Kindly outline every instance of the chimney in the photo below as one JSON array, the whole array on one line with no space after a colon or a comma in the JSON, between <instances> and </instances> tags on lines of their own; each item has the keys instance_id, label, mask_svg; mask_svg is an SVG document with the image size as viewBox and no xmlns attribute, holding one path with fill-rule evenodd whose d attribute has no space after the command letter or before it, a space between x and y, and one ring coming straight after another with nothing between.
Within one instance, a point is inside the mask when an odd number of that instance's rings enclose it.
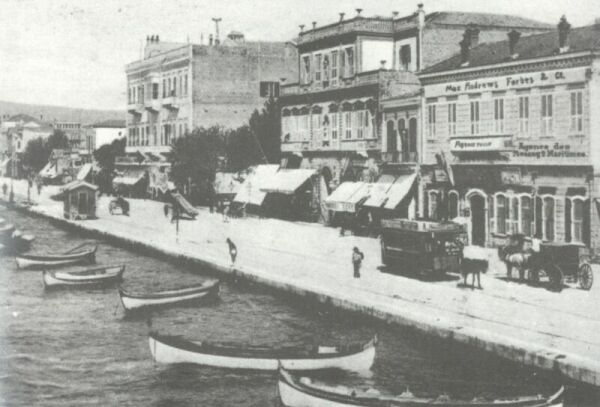
<instances>
[{"instance_id":1,"label":"chimney","mask_svg":"<svg viewBox=\"0 0 600 407\"><path fill-rule=\"evenodd\" d=\"M468 38L469 44L470 48L477 46L479 41L479 35L480 31L477 27L476 25L472 23L468 25L466 33L468 33L469 39Z\"/></svg>"},{"instance_id":2,"label":"chimney","mask_svg":"<svg viewBox=\"0 0 600 407\"><path fill-rule=\"evenodd\" d=\"M315 22L314 20L312 23L312 28L315 29L317 24L316 20Z\"/></svg>"},{"instance_id":3,"label":"chimney","mask_svg":"<svg viewBox=\"0 0 600 407\"><path fill-rule=\"evenodd\" d=\"M567 52L569 50L569 46L568 35L571 27L566 18L563 14L558 25L559 43L559 53Z\"/></svg>"},{"instance_id":4,"label":"chimney","mask_svg":"<svg viewBox=\"0 0 600 407\"><path fill-rule=\"evenodd\" d=\"M387 61L385 60L381 60L380 63L381 64L380 68L381 70L385 70L386 68L385 66Z\"/></svg>"},{"instance_id":5,"label":"chimney","mask_svg":"<svg viewBox=\"0 0 600 407\"><path fill-rule=\"evenodd\" d=\"M213 34L209 34L209 44L207 45L212 46L213 44Z\"/></svg>"},{"instance_id":6,"label":"chimney","mask_svg":"<svg viewBox=\"0 0 600 407\"><path fill-rule=\"evenodd\" d=\"M459 43L461 48L461 66L467 66L469 65L470 53L470 47L467 36L464 36L462 41Z\"/></svg>"},{"instance_id":7,"label":"chimney","mask_svg":"<svg viewBox=\"0 0 600 407\"><path fill-rule=\"evenodd\" d=\"M508 33L509 43L509 54L512 59L516 59L518 57L518 53L516 51L516 47L521 35L521 33L513 29Z\"/></svg>"},{"instance_id":8,"label":"chimney","mask_svg":"<svg viewBox=\"0 0 600 407\"><path fill-rule=\"evenodd\" d=\"M398 17L397 16L399 15L399 12L397 11L393 11L392 14L394 19Z\"/></svg>"},{"instance_id":9,"label":"chimney","mask_svg":"<svg viewBox=\"0 0 600 407\"><path fill-rule=\"evenodd\" d=\"M357 8L355 9L357 13L357 17L360 17L361 15L362 10L364 9L361 8Z\"/></svg>"},{"instance_id":10,"label":"chimney","mask_svg":"<svg viewBox=\"0 0 600 407\"><path fill-rule=\"evenodd\" d=\"M159 41L159 35L156 35L155 40L157 44Z\"/></svg>"},{"instance_id":11,"label":"chimney","mask_svg":"<svg viewBox=\"0 0 600 407\"><path fill-rule=\"evenodd\" d=\"M418 18L418 26L421 30L424 27L425 23L425 12L423 7L423 3L419 3L418 6L417 14Z\"/></svg>"},{"instance_id":12,"label":"chimney","mask_svg":"<svg viewBox=\"0 0 600 407\"><path fill-rule=\"evenodd\" d=\"M343 21L345 14L344 12L340 12L339 14L340 18L339 20L340 22Z\"/></svg>"},{"instance_id":13,"label":"chimney","mask_svg":"<svg viewBox=\"0 0 600 407\"><path fill-rule=\"evenodd\" d=\"M305 26L306 25L302 24L300 26L299 24L300 32L302 35Z\"/></svg>"}]
</instances>

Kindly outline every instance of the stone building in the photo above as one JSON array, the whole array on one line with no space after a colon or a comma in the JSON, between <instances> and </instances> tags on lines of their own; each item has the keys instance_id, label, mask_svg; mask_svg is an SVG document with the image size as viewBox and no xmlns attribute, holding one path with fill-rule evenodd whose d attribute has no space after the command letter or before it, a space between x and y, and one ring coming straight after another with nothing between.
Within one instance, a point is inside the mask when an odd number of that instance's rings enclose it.
<instances>
[{"instance_id":1,"label":"stone building","mask_svg":"<svg viewBox=\"0 0 600 407\"><path fill-rule=\"evenodd\" d=\"M469 236L472 244L493 245L504 241L508 234L521 233L529 237L538 237L544 241L571 242L590 245L597 250L600 245L600 222L596 203L600 194L599 170L600 154L600 61L598 54L600 39L600 24L572 29L563 16L557 27L550 32L522 37L518 30L511 30L503 41L471 47L465 39L461 43L461 52L427 69L419 75L424 91L422 102L424 129L422 184L425 190L422 199L422 214L428 218L453 217L461 214L469 218ZM454 181L452 186L448 177L437 164L436 155L442 152Z\"/></svg>"},{"instance_id":2,"label":"stone building","mask_svg":"<svg viewBox=\"0 0 600 407\"><path fill-rule=\"evenodd\" d=\"M418 161L421 147L419 116L421 86L415 73L450 56L466 29L472 28L473 42L499 41L513 28L529 34L549 29L548 25L521 17L478 13L439 12L426 14L421 3L416 13L399 18L396 13L387 17L363 17L359 8L356 16L348 19L341 12L339 22L317 27L315 22L311 29L301 31L297 40L299 73L295 81L282 84L280 97L281 113L283 163L289 167L298 166L320 170L330 191L343 181L360 179L365 175L372 178L373 168L381 170L384 164L404 164L404 168L392 169L395 173L413 169Z\"/></svg>"},{"instance_id":3,"label":"stone building","mask_svg":"<svg viewBox=\"0 0 600 407\"><path fill-rule=\"evenodd\" d=\"M127 153L135 157L135 162L146 163L144 170L150 172L149 192L156 192L152 179L164 178L164 170L168 168L168 156L171 142L176 138L197 127L209 127L215 125L231 128L246 124L254 110L262 107L269 96L278 96L280 78L294 77L297 67L297 56L295 48L283 42L268 42L246 41L241 33L232 31L223 42L211 38L208 45L161 42L159 37L154 35L147 38L143 59L128 64L126 68L128 101L126 126L127 130Z\"/></svg>"}]
</instances>

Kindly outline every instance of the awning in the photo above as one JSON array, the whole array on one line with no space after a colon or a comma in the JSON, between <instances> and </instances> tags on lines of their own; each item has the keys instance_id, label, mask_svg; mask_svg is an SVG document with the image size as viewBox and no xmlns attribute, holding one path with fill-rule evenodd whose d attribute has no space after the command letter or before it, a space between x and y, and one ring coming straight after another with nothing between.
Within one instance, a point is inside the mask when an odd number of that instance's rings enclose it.
<instances>
[{"instance_id":1,"label":"awning","mask_svg":"<svg viewBox=\"0 0 600 407\"><path fill-rule=\"evenodd\" d=\"M261 187L261 191L272 193L279 193L289 195L293 194L307 181L315 174L315 171L310 169L281 169L263 183Z\"/></svg>"},{"instance_id":2,"label":"awning","mask_svg":"<svg viewBox=\"0 0 600 407\"><path fill-rule=\"evenodd\" d=\"M338 212L356 212L356 205L368 197L371 188L371 184L360 182L344 182L328 196L325 202L327 209Z\"/></svg>"},{"instance_id":3,"label":"awning","mask_svg":"<svg viewBox=\"0 0 600 407\"><path fill-rule=\"evenodd\" d=\"M88 163L89 164L84 164L79 171L76 178L78 180L85 180L85 178L89 175L92 170L92 164Z\"/></svg>"},{"instance_id":4,"label":"awning","mask_svg":"<svg viewBox=\"0 0 600 407\"><path fill-rule=\"evenodd\" d=\"M143 179L144 175L144 171L137 171L129 170L122 176L115 177L113 180L113 184L118 184L123 185L132 186L136 184Z\"/></svg>"},{"instance_id":5,"label":"awning","mask_svg":"<svg viewBox=\"0 0 600 407\"><path fill-rule=\"evenodd\" d=\"M408 194L412 188L414 184L417 177L417 173L398 178L394 184L393 183L391 187L387 193L387 200L383 208L392 210L396 208L404 199Z\"/></svg>"},{"instance_id":6,"label":"awning","mask_svg":"<svg viewBox=\"0 0 600 407\"><path fill-rule=\"evenodd\" d=\"M259 165L254 168L244 181L234 199L234 202L244 203L261 206L267 193L261 190L262 185L278 171L279 167L278 165Z\"/></svg>"},{"instance_id":7,"label":"awning","mask_svg":"<svg viewBox=\"0 0 600 407\"><path fill-rule=\"evenodd\" d=\"M373 183L371 189L369 198L364 202L363 206L379 208L385 203L388 198L387 193L391 188L393 184L391 183L381 183Z\"/></svg>"},{"instance_id":8,"label":"awning","mask_svg":"<svg viewBox=\"0 0 600 407\"><path fill-rule=\"evenodd\" d=\"M39 172L39 175L43 178L48 178L52 179L57 177L59 175L58 172L58 167L56 163L48 162L44 168Z\"/></svg>"}]
</instances>

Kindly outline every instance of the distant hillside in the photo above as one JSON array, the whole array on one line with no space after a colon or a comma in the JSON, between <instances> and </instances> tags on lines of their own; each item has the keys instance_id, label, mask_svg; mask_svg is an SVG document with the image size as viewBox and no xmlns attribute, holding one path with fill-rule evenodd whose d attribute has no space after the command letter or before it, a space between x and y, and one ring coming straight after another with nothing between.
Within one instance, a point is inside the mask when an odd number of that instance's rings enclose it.
<instances>
[{"instance_id":1,"label":"distant hillside","mask_svg":"<svg viewBox=\"0 0 600 407\"><path fill-rule=\"evenodd\" d=\"M29 115L47 122L60 121L80 122L84 125L91 124L101 121L108 120L125 120L126 111L110 110L103 110L81 109L66 107L46 105L36 105L20 103L0 101L0 121L6 115L10 116L21 113Z\"/></svg>"}]
</instances>

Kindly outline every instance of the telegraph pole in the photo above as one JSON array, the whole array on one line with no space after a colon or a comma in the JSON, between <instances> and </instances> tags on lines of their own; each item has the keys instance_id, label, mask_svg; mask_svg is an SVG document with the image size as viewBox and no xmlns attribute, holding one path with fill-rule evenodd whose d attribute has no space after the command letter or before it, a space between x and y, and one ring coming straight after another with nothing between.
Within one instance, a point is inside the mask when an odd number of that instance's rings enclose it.
<instances>
[{"instance_id":1,"label":"telegraph pole","mask_svg":"<svg viewBox=\"0 0 600 407\"><path fill-rule=\"evenodd\" d=\"M212 18L212 22L213 20L215 22L216 30L215 41L215 45L217 45L220 43L219 34L219 22L222 21L222 18Z\"/></svg>"}]
</instances>

